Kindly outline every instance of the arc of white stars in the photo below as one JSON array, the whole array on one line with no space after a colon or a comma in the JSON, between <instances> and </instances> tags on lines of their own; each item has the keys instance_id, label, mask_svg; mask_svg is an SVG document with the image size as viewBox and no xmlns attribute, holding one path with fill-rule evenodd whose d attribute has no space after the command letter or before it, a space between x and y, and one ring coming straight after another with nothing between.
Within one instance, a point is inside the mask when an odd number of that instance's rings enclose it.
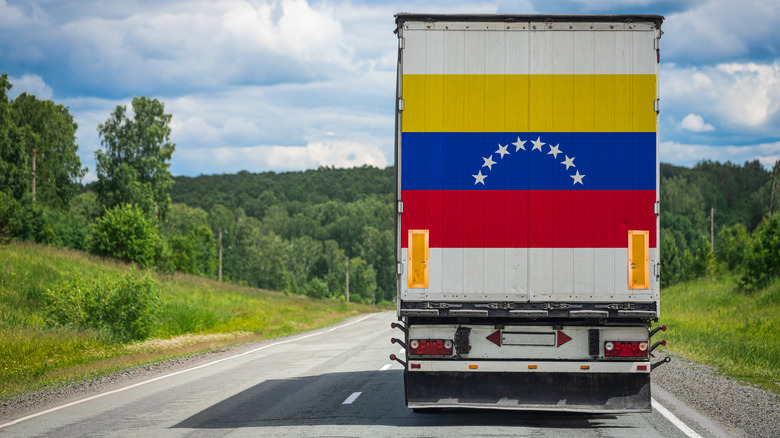
<instances>
[{"instance_id":1,"label":"arc of white stars","mask_svg":"<svg viewBox=\"0 0 780 438\"><path fill-rule=\"evenodd\" d=\"M526 150L524 144L528 141L522 141L518 136L516 142L512 143L515 147L516 145L516 152L517 152L522 149L522 150Z\"/></svg>"},{"instance_id":2,"label":"arc of white stars","mask_svg":"<svg viewBox=\"0 0 780 438\"><path fill-rule=\"evenodd\" d=\"M578 183L582 185L583 185L582 179L586 176L579 173L579 171L577 170L575 175L570 175L571 178L573 178L573 185L575 185Z\"/></svg>"},{"instance_id":3,"label":"arc of white stars","mask_svg":"<svg viewBox=\"0 0 780 438\"><path fill-rule=\"evenodd\" d=\"M565 155L565 159L561 164L565 165L567 172L570 167L577 167L575 166L573 160L577 157L571 157L571 158L564 154Z\"/></svg>"},{"instance_id":4,"label":"arc of white stars","mask_svg":"<svg viewBox=\"0 0 780 438\"><path fill-rule=\"evenodd\" d=\"M485 185L484 179L488 176L481 173L481 171L480 169L477 175L471 175L475 178L475 182L474 185L480 184Z\"/></svg>"},{"instance_id":5,"label":"arc of white stars","mask_svg":"<svg viewBox=\"0 0 780 438\"><path fill-rule=\"evenodd\" d=\"M542 146L546 144L547 143L542 142L539 136L536 141L532 141L533 145L534 145L532 149L532 150L536 150L538 149L541 153L542 151Z\"/></svg>"},{"instance_id":6,"label":"arc of white stars","mask_svg":"<svg viewBox=\"0 0 780 438\"><path fill-rule=\"evenodd\" d=\"M483 158L484 162L485 163L481 166L484 167L488 167L488 169L492 171L492 165L497 163L492 159L492 153L489 157Z\"/></svg>"},{"instance_id":7,"label":"arc of white stars","mask_svg":"<svg viewBox=\"0 0 780 438\"><path fill-rule=\"evenodd\" d=\"M498 146L498 150L493 153L498 154L499 154L501 159L502 159L505 157L503 156L511 153L507 151L508 145L502 146L499 142Z\"/></svg>"}]
</instances>

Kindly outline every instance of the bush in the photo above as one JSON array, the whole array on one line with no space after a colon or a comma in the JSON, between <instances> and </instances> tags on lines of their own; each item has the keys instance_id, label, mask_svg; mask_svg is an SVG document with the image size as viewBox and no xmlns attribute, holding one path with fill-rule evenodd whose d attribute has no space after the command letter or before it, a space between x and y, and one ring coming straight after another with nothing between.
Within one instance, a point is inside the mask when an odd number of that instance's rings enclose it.
<instances>
[{"instance_id":1,"label":"bush","mask_svg":"<svg viewBox=\"0 0 780 438\"><path fill-rule=\"evenodd\" d=\"M772 216L769 220L764 220L754 232L745 256L745 270L740 282L741 286L750 291L765 287L772 279L780 277L780 214Z\"/></svg>"},{"instance_id":2,"label":"bush","mask_svg":"<svg viewBox=\"0 0 780 438\"><path fill-rule=\"evenodd\" d=\"M139 277L131 273L118 277L104 277L94 278L84 281L77 275L59 285L54 289L46 291L46 309L47 321L50 325L97 329L105 333L110 333L112 340L121 342L145 339L153 332L159 300L159 293L157 285L150 275Z\"/></svg>"},{"instance_id":3,"label":"bush","mask_svg":"<svg viewBox=\"0 0 780 438\"><path fill-rule=\"evenodd\" d=\"M137 207L126 204L105 211L104 215L93 224L92 233L89 244L90 250L97 255L109 256L136 263L145 266L151 265L160 252L161 240L158 234L156 225Z\"/></svg>"}]
</instances>

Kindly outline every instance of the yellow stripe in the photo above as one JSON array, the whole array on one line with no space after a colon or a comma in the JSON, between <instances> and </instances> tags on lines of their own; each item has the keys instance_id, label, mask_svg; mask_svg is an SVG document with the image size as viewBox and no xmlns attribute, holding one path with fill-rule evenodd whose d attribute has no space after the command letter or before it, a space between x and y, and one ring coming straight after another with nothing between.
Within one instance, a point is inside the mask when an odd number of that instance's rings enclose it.
<instances>
[{"instance_id":1,"label":"yellow stripe","mask_svg":"<svg viewBox=\"0 0 780 438\"><path fill-rule=\"evenodd\" d=\"M656 96L656 75L404 75L402 79L404 105L402 127L405 132L656 132L656 114L653 106Z\"/></svg>"}]
</instances>

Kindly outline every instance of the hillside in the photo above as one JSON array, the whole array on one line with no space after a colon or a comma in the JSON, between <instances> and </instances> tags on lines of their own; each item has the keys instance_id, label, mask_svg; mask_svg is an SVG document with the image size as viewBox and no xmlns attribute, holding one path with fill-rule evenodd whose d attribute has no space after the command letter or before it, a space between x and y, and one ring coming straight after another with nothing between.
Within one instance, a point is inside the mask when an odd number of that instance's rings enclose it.
<instances>
[{"instance_id":1,"label":"hillside","mask_svg":"<svg viewBox=\"0 0 780 438\"><path fill-rule=\"evenodd\" d=\"M322 300L233 285L186 274L162 274L151 271L139 271L123 263L103 259L77 251L25 243L11 243L0 247L0 398L6 398L22 391L41 388L67 380L87 378L140 363L157 361L169 357L240 342L277 337L325 326L352 315L374 311L379 308L326 299ZM46 290L55 290L76 278L98 279L100 283L108 283L127 276L142 278L148 274L153 281L158 296L149 338L120 342L108 326L82 327L77 324L58 324L52 320L52 304Z\"/></svg>"}]
</instances>

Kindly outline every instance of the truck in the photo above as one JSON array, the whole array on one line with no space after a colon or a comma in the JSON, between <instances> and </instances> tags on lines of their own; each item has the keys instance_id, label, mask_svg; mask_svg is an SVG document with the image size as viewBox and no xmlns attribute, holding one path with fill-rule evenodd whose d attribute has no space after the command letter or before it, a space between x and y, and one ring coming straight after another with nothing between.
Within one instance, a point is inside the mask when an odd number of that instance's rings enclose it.
<instances>
[{"instance_id":1,"label":"truck","mask_svg":"<svg viewBox=\"0 0 780 438\"><path fill-rule=\"evenodd\" d=\"M657 324L660 316L658 80L662 15L467 15L399 13L395 15L398 48L395 150L395 246L397 278L397 336L390 340L403 348L390 358L402 364L406 405L415 412L443 408L468 408L606 413L651 412L650 372L670 358L656 358L652 352L666 341L652 342L651 337L667 327Z\"/></svg>"}]
</instances>

